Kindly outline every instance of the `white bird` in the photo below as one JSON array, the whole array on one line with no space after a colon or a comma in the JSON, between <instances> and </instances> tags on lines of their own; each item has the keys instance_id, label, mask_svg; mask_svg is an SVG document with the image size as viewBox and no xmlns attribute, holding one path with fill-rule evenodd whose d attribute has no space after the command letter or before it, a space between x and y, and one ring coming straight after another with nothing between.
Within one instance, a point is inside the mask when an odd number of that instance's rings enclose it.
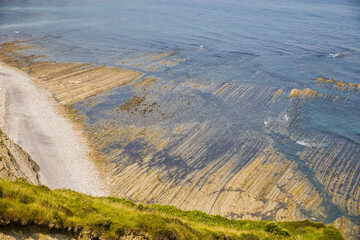
<instances>
[{"instance_id":1,"label":"white bird","mask_svg":"<svg viewBox=\"0 0 360 240\"><path fill-rule=\"evenodd\" d=\"M19 34L19 31L14 31L15 34Z\"/></svg>"}]
</instances>

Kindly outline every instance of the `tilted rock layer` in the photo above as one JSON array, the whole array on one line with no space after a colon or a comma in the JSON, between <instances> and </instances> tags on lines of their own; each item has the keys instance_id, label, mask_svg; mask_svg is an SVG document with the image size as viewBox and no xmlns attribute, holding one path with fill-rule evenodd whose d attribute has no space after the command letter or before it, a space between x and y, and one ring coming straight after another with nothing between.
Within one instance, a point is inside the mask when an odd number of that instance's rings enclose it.
<instances>
[{"instance_id":1,"label":"tilted rock layer","mask_svg":"<svg viewBox=\"0 0 360 240\"><path fill-rule=\"evenodd\" d=\"M105 166L101 171L113 195L149 203L171 204L186 210L198 209L212 214L219 214L235 219L270 219L286 221L308 218L335 224L350 240L358 237L360 193L358 171L360 167L356 144L319 135L316 141L326 141L326 148L311 147L297 148L308 143L297 142L303 135L294 130L299 124L299 114L307 100L315 101L326 95L310 90L289 90L256 85L224 82L198 83L191 80L177 83L142 75L136 71L85 64L42 61L36 56L28 56L23 52L28 44L11 42L2 45L0 52L0 61L29 73L38 85L49 90L60 103L80 109L89 109L82 112L88 118L93 117L92 109L105 102L106 109L102 109L101 114L86 123L92 144L98 151ZM148 53L121 62L155 73L165 67L171 67L187 59L175 58L176 50L161 54ZM289 109L267 119L270 109L276 109L278 102L284 98L289 102ZM122 85L130 97L123 102L114 92L103 93ZM288 154L298 148L296 155ZM299 100L289 101L289 96ZM192 114L197 112L196 119Z\"/></svg>"},{"instance_id":2,"label":"tilted rock layer","mask_svg":"<svg viewBox=\"0 0 360 240\"><path fill-rule=\"evenodd\" d=\"M2 132L0 128L0 177L6 179L10 180L14 180L20 178L22 178L31 183L36 185L40 185L38 171L40 170L36 162L32 160L31 156L27 153L18 145L8 138L8 136Z\"/></svg>"}]
</instances>

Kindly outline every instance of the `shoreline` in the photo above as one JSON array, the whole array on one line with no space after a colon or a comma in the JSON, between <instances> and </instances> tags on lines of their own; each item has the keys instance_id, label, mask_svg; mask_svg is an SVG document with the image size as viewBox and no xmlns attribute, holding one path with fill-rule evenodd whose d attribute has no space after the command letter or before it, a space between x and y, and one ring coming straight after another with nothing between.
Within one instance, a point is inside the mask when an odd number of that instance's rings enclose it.
<instances>
[{"instance_id":1,"label":"shoreline","mask_svg":"<svg viewBox=\"0 0 360 240\"><path fill-rule=\"evenodd\" d=\"M52 188L66 188L87 194L98 196L103 196L108 194L100 178L100 174L94 163L90 159L90 147L86 144L86 140L74 128L73 124L60 113L57 108L59 104L42 89L36 86L28 75L18 70L12 68L1 62L0 63L0 124L6 134L15 142L31 155L40 167L39 175L41 183Z\"/></svg>"}]
</instances>

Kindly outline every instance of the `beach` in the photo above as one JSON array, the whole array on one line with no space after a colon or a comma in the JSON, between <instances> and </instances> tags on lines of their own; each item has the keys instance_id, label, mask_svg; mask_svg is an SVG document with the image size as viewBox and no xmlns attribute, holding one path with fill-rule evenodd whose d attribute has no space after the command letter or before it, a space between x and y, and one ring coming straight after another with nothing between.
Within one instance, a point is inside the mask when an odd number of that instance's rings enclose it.
<instances>
[{"instance_id":1,"label":"beach","mask_svg":"<svg viewBox=\"0 0 360 240\"><path fill-rule=\"evenodd\" d=\"M106 195L106 191L98 175L96 168L89 158L89 154L90 150L80 132L76 131L70 121L62 116L59 111L59 104L53 99L49 93L35 86L29 76L23 73L8 67L1 63L0 64L0 123L5 133L31 155L40 167L40 179L41 183L52 188L64 188L73 190L92 195L101 196Z\"/></svg>"}]
</instances>

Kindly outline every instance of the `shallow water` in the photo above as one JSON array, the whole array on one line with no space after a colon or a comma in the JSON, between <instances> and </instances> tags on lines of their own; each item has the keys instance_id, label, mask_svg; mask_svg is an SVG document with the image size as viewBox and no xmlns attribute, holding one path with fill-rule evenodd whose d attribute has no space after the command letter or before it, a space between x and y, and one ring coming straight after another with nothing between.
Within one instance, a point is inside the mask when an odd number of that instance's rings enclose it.
<instances>
[{"instance_id":1,"label":"shallow water","mask_svg":"<svg viewBox=\"0 0 360 240\"><path fill-rule=\"evenodd\" d=\"M341 90L337 87L315 82L318 77L331 78L337 81L360 84L360 4L355 1L294 1L290 0L264 1L181 1L174 2L154 0L150 3L143 1L81 1L62 0L58 1L29 1L9 0L0 2L0 42L18 39L31 40L39 45L35 53L47 55L49 59L59 61L86 62L133 69L158 80L145 89L127 86L117 88L74 105L85 117L86 121L102 150L118 168L117 172L134 163L146 165L148 170L159 168L165 173L163 181L181 184L179 179L191 178L192 174L214 161L224 164L242 149L247 155L240 158L234 172L243 167L256 155L256 149L270 145L290 160L297 162L318 191L324 194L332 194L334 190L323 186L332 169L328 167L321 170L314 156L329 151L340 141L344 141L344 155L338 154L331 163L352 178L344 182L346 189L358 189L360 182L356 177L360 170L360 92L353 88ZM323 97L302 101L290 100L288 94L292 88L302 89L310 88L321 93ZM177 51L164 58L174 65L157 62L150 58L168 51ZM333 201L335 205L331 211L357 216L352 210L337 209L344 204ZM183 144L191 140L192 153L185 153ZM274 101L270 101L278 88L284 91ZM360 196L353 191L351 198L358 202ZM344 169L335 164L349 160ZM140 160L150 156L152 160L146 163ZM329 54L343 53L334 59ZM161 139L166 139L165 146L159 144ZM313 154L311 160L304 152ZM132 59L146 53L150 55ZM340 215L336 214L328 222Z\"/></svg>"}]
</instances>

